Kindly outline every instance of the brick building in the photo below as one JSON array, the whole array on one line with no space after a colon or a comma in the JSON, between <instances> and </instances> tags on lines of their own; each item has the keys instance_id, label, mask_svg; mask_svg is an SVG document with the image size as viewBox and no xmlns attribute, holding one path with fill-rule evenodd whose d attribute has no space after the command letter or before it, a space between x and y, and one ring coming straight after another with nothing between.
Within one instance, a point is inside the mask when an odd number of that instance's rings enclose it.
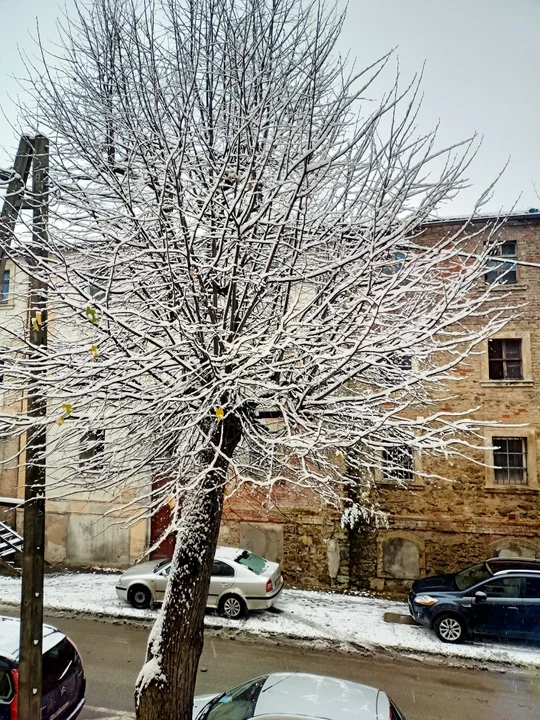
<instances>
[{"instance_id":1,"label":"brick building","mask_svg":"<svg viewBox=\"0 0 540 720\"><path fill-rule=\"evenodd\" d=\"M485 278L491 284L504 272L504 283L494 289L506 303L522 305L517 316L498 337L494 337L456 369L459 380L448 390L453 399L444 404L443 410L459 412L479 407L475 417L505 425L484 430L484 450L471 452L472 460L449 461L415 457L403 447L401 482L385 475L383 461L377 478L375 498L390 515L389 528L382 530L342 531L337 513L321 508L316 498L297 495L282 488L272 502L261 503L247 491L230 502L223 521L222 540L246 545L283 560L288 581L304 586L324 586L330 583L331 548L337 548L337 585L396 593L405 590L415 578L437 572L454 570L484 558L500 554L540 557L540 488L537 470L538 438L540 428L540 214L512 215L499 232L501 260L495 260L493 270ZM433 240L464 227L464 220L433 222L426 230L426 240ZM487 232L497 218L480 218L467 227L468 232ZM420 469L427 474L441 475L448 480L435 480L414 473Z\"/></svg>"},{"instance_id":2,"label":"brick building","mask_svg":"<svg viewBox=\"0 0 540 720\"><path fill-rule=\"evenodd\" d=\"M456 369L459 379L450 390L453 397L441 409L458 412L477 407L474 418L502 423L500 427L484 428L484 450L470 452L472 460L448 461L411 458L424 469L445 476L449 481L425 479L406 472L411 465L410 455L404 448L403 457L407 488L382 476L378 485L379 502L391 513L388 530L356 534L351 537L350 576L354 585L393 592L403 590L418 576L453 570L484 558L501 554L540 558L540 488L537 467L540 423L540 214L512 215L498 233L500 259L486 276L486 282L493 284L501 274L501 284L493 290L509 303L521 306L513 319L502 332L484 343L480 353L472 355ZM435 239L443 234L458 232L464 221L435 222L426 232L427 237ZM470 224L467 231L482 231L497 219L481 218Z\"/></svg>"}]
</instances>

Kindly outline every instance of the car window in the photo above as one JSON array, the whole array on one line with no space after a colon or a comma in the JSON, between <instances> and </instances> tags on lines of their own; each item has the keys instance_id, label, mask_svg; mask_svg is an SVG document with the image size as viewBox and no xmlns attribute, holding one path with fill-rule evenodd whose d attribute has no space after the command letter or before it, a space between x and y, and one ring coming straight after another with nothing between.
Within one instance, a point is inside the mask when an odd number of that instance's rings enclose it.
<instances>
[{"instance_id":1,"label":"car window","mask_svg":"<svg viewBox=\"0 0 540 720\"><path fill-rule=\"evenodd\" d=\"M540 578L525 578L525 590L524 597L529 598L540 599Z\"/></svg>"},{"instance_id":2,"label":"car window","mask_svg":"<svg viewBox=\"0 0 540 720\"><path fill-rule=\"evenodd\" d=\"M63 640L48 651L43 655L42 668L43 673L42 688L42 694L45 695L53 691L69 673L73 665L75 658L75 650L72 644L65 638Z\"/></svg>"},{"instance_id":3,"label":"car window","mask_svg":"<svg viewBox=\"0 0 540 720\"><path fill-rule=\"evenodd\" d=\"M485 592L488 598L519 598L520 594L521 580L519 577L506 577L492 580L482 585L477 589L480 591Z\"/></svg>"},{"instance_id":4,"label":"car window","mask_svg":"<svg viewBox=\"0 0 540 720\"><path fill-rule=\"evenodd\" d=\"M263 558L255 554L248 551L244 551L236 558L236 562L243 565L247 567L256 574L260 574L265 568L268 562Z\"/></svg>"},{"instance_id":5,"label":"car window","mask_svg":"<svg viewBox=\"0 0 540 720\"><path fill-rule=\"evenodd\" d=\"M492 574L484 562L467 568L457 573L454 578L456 586L460 591L465 590L492 576Z\"/></svg>"},{"instance_id":6,"label":"car window","mask_svg":"<svg viewBox=\"0 0 540 720\"><path fill-rule=\"evenodd\" d=\"M202 717L206 720L248 720L254 716L257 701L262 688L268 676L264 676L248 682L218 697L209 707L207 713Z\"/></svg>"},{"instance_id":7,"label":"car window","mask_svg":"<svg viewBox=\"0 0 540 720\"><path fill-rule=\"evenodd\" d=\"M7 669L0 668L0 701L8 702L12 699L13 695L13 687L10 673Z\"/></svg>"},{"instance_id":8,"label":"car window","mask_svg":"<svg viewBox=\"0 0 540 720\"><path fill-rule=\"evenodd\" d=\"M171 569L172 565L168 565L167 567L162 570L162 575L169 577Z\"/></svg>"},{"instance_id":9,"label":"car window","mask_svg":"<svg viewBox=\"0 0 540 720\"><path fill-rule=\"evenodd\" d=\"M214 560L212 567L212 577L234 577L234 571L232 567L226 563L222 562L223 561Z\"/></svg>"}]
</instances>

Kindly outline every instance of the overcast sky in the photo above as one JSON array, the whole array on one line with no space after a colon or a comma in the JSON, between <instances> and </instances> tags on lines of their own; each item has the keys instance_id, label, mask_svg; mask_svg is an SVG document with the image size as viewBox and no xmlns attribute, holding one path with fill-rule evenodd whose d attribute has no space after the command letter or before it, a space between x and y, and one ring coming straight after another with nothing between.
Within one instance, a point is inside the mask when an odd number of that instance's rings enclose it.
<instances>
[{"instance_id":1,"label":"overcast sky","mask_svg":"<svg viewBox=\"0 0 540 720\"><path fill-rule=\"evenodd\" d=\"M423 88L422 129L440 124L440 142L446 146L476 132L483 136L482 148L469 174L472 187L461 194L442 214L467 213L483 189L488 186L510 157L510 162L487 209L491 211L509 210L515 203L520 210L540 206L534 187L540 188L540 95L538 88L540 21L540 0L368 0L350 0L348 18L339 49L356 57L360 65L366 65L395 47L403 79L410 78L425 64ZM17 140L11 125L16 124L16 112L8 97L17 95L18 87L12 76L23 73L17 48L33 53L31 37L38 18L42 37L54 41L56 34L55 22L60 6L56 0L0 0L0 103L5 118L0 116L0 166L9 166Z\"/></svg>"}]
</instances>

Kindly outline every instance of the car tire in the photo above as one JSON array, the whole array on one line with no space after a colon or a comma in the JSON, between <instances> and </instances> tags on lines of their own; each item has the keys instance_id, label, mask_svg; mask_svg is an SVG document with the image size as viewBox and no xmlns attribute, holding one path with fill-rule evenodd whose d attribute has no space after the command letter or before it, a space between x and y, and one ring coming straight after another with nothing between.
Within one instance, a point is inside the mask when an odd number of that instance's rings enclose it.
<instances>
[{"instance_id":1,"label":"car tire","mask_svg":"<svg viewBox=\"0 0 540 720\"><path fill-rule=\"evenodd\" d=\"M220 601L218 611L220 615L230 619L239 619L243 617L247 614L247 608L243 599L237 595L230 594L223 597Z\"/></svg>"},{"instance_id":2,"label":"car tire","mask_svg":"<svg viewBox=\"0 0 540 720\"><path fill-rule=\"evenodd\" d=\"M439 615L435 620L433 627L438 638L442 641L448 643L459 643L464 641L467 629L465 621L457 614L448 613Z\"/></svg>"},{"instance_id":3,"label":"car tire","mask_svg":"<svg viewBox=\"0 0 540 720\"><path fill-rule=\"evenodd\" d=\"M131 587L128 594L128 600L132 607L139 609L145 609L150 608L152 601L152 595L150 590L146 587L142 585L136 585Z\"/></svg>"}]
</instances>

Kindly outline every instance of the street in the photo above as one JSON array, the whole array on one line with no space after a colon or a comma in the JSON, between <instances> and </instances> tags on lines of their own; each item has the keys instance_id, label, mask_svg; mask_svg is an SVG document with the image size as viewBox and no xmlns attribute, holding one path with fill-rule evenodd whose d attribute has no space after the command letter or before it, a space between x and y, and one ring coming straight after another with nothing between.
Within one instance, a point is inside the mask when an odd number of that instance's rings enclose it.
<instances>
[{"instance_id":1,"label":"street","mask_svg":"<svg viewBox=\"0 0 540 720\"><path fill-rule=\"evenodd\" d=\"M540 675L536 673L512 673L489 670L455 669L414 660L341 653L265 642L260 640L250 642L207 635L198 678L197 692L204 693L228 689L252 677L275 671L303 671L336 676L382 688L393 698L409 720L538 720L540 705ZM66 632L79 648L87 676L87 705L80 720L119 720L132 717L134 683L144 658L148 629L81 619L49 618L45 620Z\"/></svg>"}]
</instances>

